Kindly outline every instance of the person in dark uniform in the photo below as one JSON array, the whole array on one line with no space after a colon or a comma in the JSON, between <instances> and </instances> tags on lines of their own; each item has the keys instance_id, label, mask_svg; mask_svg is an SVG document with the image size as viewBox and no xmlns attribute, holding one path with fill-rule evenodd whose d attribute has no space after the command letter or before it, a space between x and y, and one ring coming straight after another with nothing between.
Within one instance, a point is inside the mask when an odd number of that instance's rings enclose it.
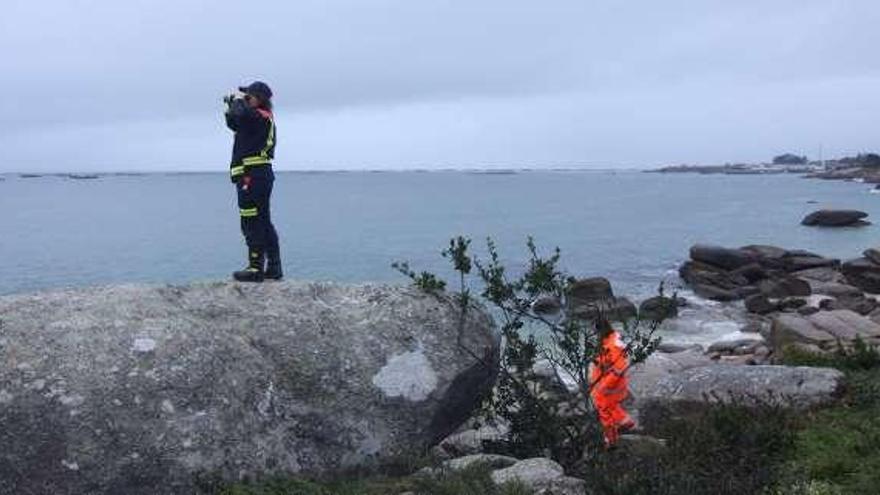
<instances>
[{"instance_id":1,"label":"person in dark uniform","mask_svg":"<svg viewBox=\"0 0 880 495\"><path fill-rule=\"evenodd\" d=\"M248 251L248 261L245 268L233 273L234 280L260 283L265 279L282 279L282 270L278 237L271 220L270 201L274 180L272 164L276 142L276 130L272 108L272 91L266 83L257 81L239 88L240 93L223 98L227 105L225 116L227 126L235 133L230 169L231 180L236 186L242 233L246 240Z\"/></svg>"}]
</instances>

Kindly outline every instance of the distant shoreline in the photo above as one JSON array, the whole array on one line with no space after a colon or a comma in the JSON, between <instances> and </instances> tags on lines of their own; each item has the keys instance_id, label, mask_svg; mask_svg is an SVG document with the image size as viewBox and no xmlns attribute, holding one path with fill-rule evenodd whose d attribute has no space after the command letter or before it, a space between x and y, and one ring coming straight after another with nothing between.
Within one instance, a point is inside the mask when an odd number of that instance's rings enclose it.
<instances>
[{"instance_id":1,"label":"distant shoreline","mask_svg":"<svg viewBox=\"0 0 880 495\"><path fill-rule=\"evenodd\" d=\"M282 169L275 168L275 173L320 174L374 173L460 173L476 175L513 175L529 173L635 173L649 171L644 168L453 168L431 169L418 168L400 169ZM0 172L0 177L15 177L24 179L43 178L90 179L102 177L114 177L164 175L227 175L229 170L166 171L162 170L145 172L141 171L105 172Z\"/></svg>"},{"instance_id":2,"label":"distant shoreline","mask_svg":"<svg viewBox=\"0 0 880 495\"><path fill-rule=\"evenodd\" d=\"M700 166L684 165L670 166L649 170L645 173L678 174L698 174L709 175L713 174L728 175L762 175L797 174L804 178L812 179L837 180L880 185L880 166L854 164L849 161L832 160L824 163L812 162L806 164L794 165L768 164L731 164L708 166Z\"/></svg>"}]
</instances>

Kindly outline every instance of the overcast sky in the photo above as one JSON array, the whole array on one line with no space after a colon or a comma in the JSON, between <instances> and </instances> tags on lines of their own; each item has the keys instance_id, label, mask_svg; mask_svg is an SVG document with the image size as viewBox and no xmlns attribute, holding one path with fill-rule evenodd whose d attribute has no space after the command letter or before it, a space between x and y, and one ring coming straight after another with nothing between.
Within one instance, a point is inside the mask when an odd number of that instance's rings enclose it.
<instances>
[{"instance_id":1,"label":"overcast sky","mask_svg":"<svg viewBox=\"0 0 880 495\"><path fill-rule=\"evenodd\" d=\"M816 157L821 143L827 156L880 149L880 3L875 0L600 1L576 0L316 0L238 2L211 0L3 0L0 10L0 171L222 170L227 166L232 134L223 127L221 95L257 77L274 89L279 136L276 167L287 169L495 167L624 167L762 160L787 150Z\"/></svg>"}]
</instances>

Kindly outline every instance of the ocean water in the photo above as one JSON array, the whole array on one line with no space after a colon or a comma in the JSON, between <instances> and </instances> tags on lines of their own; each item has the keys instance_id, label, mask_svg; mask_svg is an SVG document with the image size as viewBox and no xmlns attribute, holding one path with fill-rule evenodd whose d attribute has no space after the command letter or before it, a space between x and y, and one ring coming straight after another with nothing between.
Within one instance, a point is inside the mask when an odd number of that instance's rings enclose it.
<instances>
[{"instance_id":1,"label":"ocean water","mask_svg":"<svg viewBox=\"0 0 880 495\"><path fill-rule=\"evenodd\" d=\"M803 179L793 175L744 176L651 174L634 171L527 171L507 174L442 171L438 172L278 172L273 200L273 219L280 236L286 273L291 278L342 281L404 281L389 265L396 260L409 261L414 268L450 273L439 253L452 235L472 236L476 253L483 253L486 236L494 238L506 263L521 267L526 255L525 241L530 234L545 253L557 245L562 250L564 267L575 275L604 275L612 281L616 292L640 298L651 294L662 279L675 285L675 268L686 258L689 246L698 242L735 246L760 243L807 249L838 258L856 257L863 249L880 243L880 225L857 229L815 229L798 225L804 214L821 207L862 209L880 221L880 195L870 194L868 185ZM239 229L234 189L224 174L155 174L136 176L104 176L90 181L51 176L28 178L8 174L0 184L0 294L64 287L128 282L169 283L222 279L245 264L245 250Z\"/></svg>"}]
</instances>

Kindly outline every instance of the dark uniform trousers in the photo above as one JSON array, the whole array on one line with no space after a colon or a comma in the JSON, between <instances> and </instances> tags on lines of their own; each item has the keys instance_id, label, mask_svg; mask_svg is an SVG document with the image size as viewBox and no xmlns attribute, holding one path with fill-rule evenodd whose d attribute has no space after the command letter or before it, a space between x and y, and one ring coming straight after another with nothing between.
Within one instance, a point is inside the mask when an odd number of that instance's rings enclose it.
<instances>
[{"instance_id":1,"label":"dark uniform trousers","mask_svg":"<svg viewBox=\"0 0 880 495\"><path fill-rule=\"evenodd\" d=\"M259 166L249 167L247 173L238 179L236 184L238 203L241 219L241 229L248 245L250 266L262 270L262 263L264 256L271 262L279 259L279 243L276 231L271 221L270 200L274 182L274 175L271 165L267 164Z\"/></svg>"}]
</instances>

